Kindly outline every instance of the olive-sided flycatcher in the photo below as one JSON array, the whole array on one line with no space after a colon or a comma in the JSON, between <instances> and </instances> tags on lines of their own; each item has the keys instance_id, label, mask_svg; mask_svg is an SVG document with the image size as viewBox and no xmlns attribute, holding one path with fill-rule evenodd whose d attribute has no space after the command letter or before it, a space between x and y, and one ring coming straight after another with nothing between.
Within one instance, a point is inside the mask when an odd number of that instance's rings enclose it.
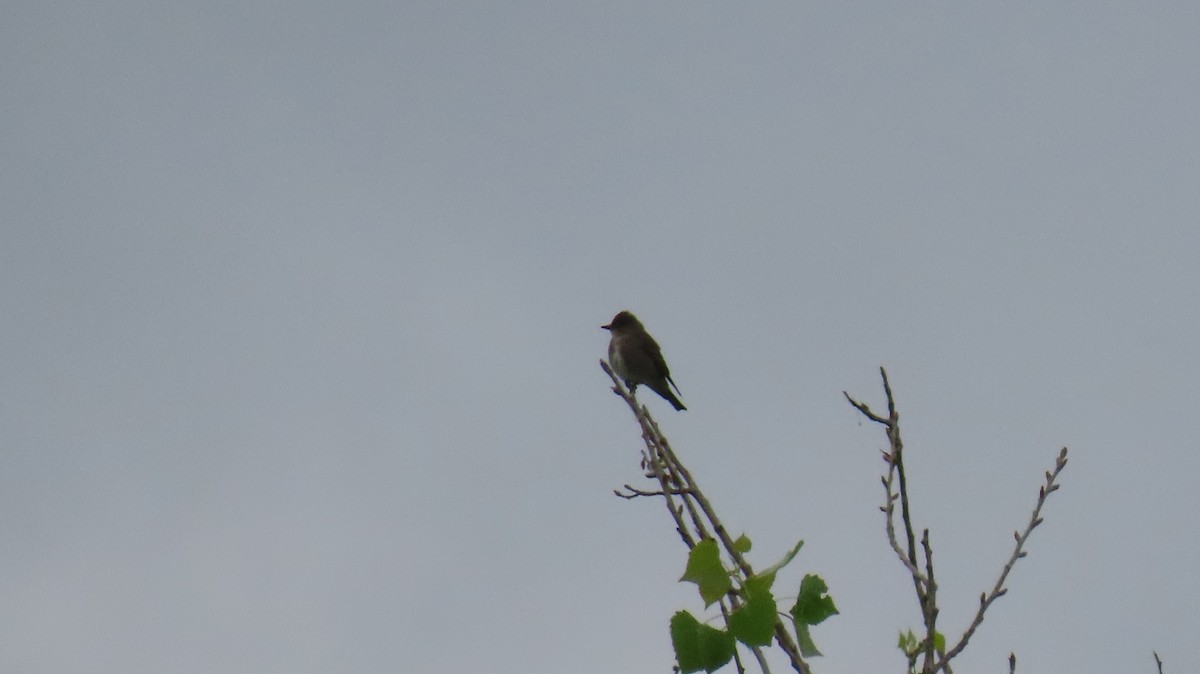
<instances>
[{"instance_id":1,"label":"olive-sided flycatcher","mask_svg":"<svg viewBox=\"0 0 1200 674\"><path fill-rule=\"evenodd\" d=\"M672 404L676 410L686 410L685 406L671 390L679 391L671 377L659 346L635 316L627 311L620 311L609 324L601 327L612 332L608 350L609 361L615 372L633 394L638 384L644 384Z\"/></svg>"}]
</instances>

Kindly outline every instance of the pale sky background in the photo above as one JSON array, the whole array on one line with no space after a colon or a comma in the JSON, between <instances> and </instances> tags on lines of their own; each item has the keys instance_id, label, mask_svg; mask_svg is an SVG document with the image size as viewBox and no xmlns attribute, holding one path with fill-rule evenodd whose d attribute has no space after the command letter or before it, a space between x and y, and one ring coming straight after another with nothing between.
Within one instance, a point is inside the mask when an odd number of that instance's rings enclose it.
<instances>
[{"instance_id":1,"label":"pale sky background","mask_svg":"<svg viewBox=\"0 0 1200 674\"><path fill-rule=\"evenodd\" d=\"M1004 672L1012 650L1020 672L1149 672L1157 648L1169 674L1200 671L1197 408L1200 401L1200 221L1200 3L766 2L64 2L0 6L0 671L21 673L670 672L669 618L676 609L703 610L692 588L676 583L686 555L660 502L617 500L611 489L641 480L637 426L597 365L609 337L599 326L623 308L636 312L662 345L690 411L643 396L733 531L751 535L759 567L806 540L780 588L813 571L827 579L841 614L816 629L818 674L903 671L896 634L921 625L910 585L882 534L881 429L858 418L840 391L881 406L877 367L888 367L902 411L917 520L931 528L941 583L942 626L953 642L994 580L1060 446L1071 447L1071 463L1008 587L958 664L958 672Z\"/></svg>"}]
</instances>

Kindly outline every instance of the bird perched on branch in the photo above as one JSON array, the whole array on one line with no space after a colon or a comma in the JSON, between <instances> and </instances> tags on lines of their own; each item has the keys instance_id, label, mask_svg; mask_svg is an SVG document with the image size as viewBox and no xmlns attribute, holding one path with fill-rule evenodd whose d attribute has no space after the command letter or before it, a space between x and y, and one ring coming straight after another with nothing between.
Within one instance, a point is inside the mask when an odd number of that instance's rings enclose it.
<instances>
[{"instance_id":1,"label":"bird perched on branch","mask_svg":"<svg viewBox=\"0 0 1200 674\"><path fill-rule=\"evenodd\" d=\"M616 374L621 378L633 394L638 384L644 384L672 404L677 411L687 409L671 389L679 390L672 379L659 346L635 316L627 311L620 311L608 325L600 326L612 333L608 349L609 361Z\"/></svg>"}]
</instances>

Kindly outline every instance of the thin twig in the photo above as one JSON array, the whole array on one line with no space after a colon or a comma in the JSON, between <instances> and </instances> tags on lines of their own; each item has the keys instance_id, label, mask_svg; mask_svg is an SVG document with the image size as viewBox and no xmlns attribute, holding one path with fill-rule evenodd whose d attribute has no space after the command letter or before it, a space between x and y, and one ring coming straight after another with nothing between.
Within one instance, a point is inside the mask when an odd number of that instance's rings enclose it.
<instances>
[{"instance_id":1,"label":"thin twig","mask_svg":"<svg viewBox=\"0 0 1200 674\"><path fill-rule=\"evenodd\" d=\"M613 489L614 494L625 499L632 499L642 497L664 496L668 493L675 495L681 495L687 493L686 490L675 489L664 491L649 491L638 489L628 484L623 486L624 491Z\"/></svg>"},{"instance_id":2,"label":"thin twig","mask_svg":"<svg viewBox=\"0 0 1200 674\"><path fill-rule=\"evenodd\" d=\"M926 628L924 669L928 672L934 671L931 667L935 661L936 627L938 612L936 601L936 583L934 579L934 570L931 545L929 541L929 529L923 529L922 544L926 562L926 576L925 591L920 597L923 618Z\"/></svg>"},{"instance_id":3,"label":"thin twig","mask_svg":"<svg viewBox=\"0 0 1200 674\"><path fill-rule=\"evenodd\" d=\"M931 593L932 581L932 565L927 558L927 573L922 573L918 565L915 538L903 461L903 442L899 425L899 415L886 369L881 367L880 372L889 413L886 418L874 413L867 404L855 400L846 392L842 392L852 406L870 420L883 426L889 442L889 450L883 453L889 469L882 481L886 491L885 514L885 526L889 543L901 562L910 573L923 616L927 621L928 615L928 597ZM895 524L895 505L898 500L901 505L901 519L904 525L907 550L902 549L897 536ZM928 639L927 647L932 647L932 640ZM898 480L899 491L893 489ZM927 658L927 664L933 660Z\"/></svg>"},{"instance_id":4,"label":"thin twig","mask_svg":"<svg viewBox=\"0 0 1200 674\"><path fill-rule=\"evenodd\" d=\"M910 573L915 585L919 587L925 583L925 577L916 565L902 549L896 536L895 521L895 503L900 496L892 490L895 477L894 467L891 467L886 475L882 480L887 496L886 504L882 509L885 513L885 528L889 543L897 557Z\"/></svg>"},{"instance_id":5,"label":"thin twig","mask_svg":"<svg viewBox=\"0 0 1200 674\"><path fill-rule=\"evenodd\" d=\"M1159 657L1156 651L1152 651L1157 666L1158 674L1163 674L1163 670L1162 668L1163 662Z\"/></svg>"},{"instance_id":6,"label":"thin twig","mask_svg":"<svg viewBox=\"0 0 1200 674\"><path fill-rule=\"evenodd\" d=\"M957 644L946 653L938 664L947 663L962 651L975 631L983 621L986 610L997 599L1007 593L1004 583L1018 559L1025 557L1027 553L1023 549L1025 544L1033 530L1043 522L1040 512L1050 494L1059 489L1057 482L1058 477L1067 464L1068 449L1063 447L1056 460L1054 469L1045 473L1046 482L1039 490L1039 495L1031 517L1023 532L1014 532L1015 543L1013 551L1003 569L992 590L988 593L981 595L980 604L974 619Z\"/></svg>"}]
</instances>

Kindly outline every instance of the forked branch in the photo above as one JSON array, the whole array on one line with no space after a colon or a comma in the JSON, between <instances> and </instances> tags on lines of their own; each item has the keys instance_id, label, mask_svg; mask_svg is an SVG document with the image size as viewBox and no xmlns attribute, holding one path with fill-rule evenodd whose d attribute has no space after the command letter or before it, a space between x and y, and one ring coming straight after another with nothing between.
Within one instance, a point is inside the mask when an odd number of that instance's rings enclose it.
<instances>
[{"instance_id":1,"label":"forked branch","mask_svg":"<svg viewBox=\"0 0 1200 674\"><path fill-rule=\"evenodd\" d=\"M882 481L886 494L884 507L886 534L890 545L911 576L925 627L925 640L920 644L923 657L922 670L925 674L940 672L951 673L950 661L961 653L983 620L986 612L993 602L1007 592L1005 582L1016 562L1027 554L1024 547L1033 530L1042 523L1041 511L1049 495L1059 488L1058 479L1067 462L1067 448L1063 448L1057 457L1054 469L1045 473L1045 483L1040 489L1033 513L1023 531L1014 532L1014 548L991 591L982 594L974 619L955 645L941 654L935 651L936 621L939 612L932 551L929 541L929 532L926 528L921 535L924 564L918 560L915 529L912 522L903 458L903 444L900 432L899 416L886 370L880 369L888 410L886 417L872 411L869 406L844 393L849 403L868 419L883 426L890 447L882 454L888 466ZM902 546L896 533L895 512L899 500L906 546ZM1010 660L1010 671L1015 670L1015 655Z\"/></svg>"},{"instance_id":2,"label":"forked branch","mask_svg":"<svg viewBox=\"0 0 1200 674\"><path fill-rule=\"evenodd\" d=\"M679 460L646 407L639 404L634 396L624 387L607 362L601 360L600 365L613 381L612 391L626 402L639 422L645 447L642 452L642 464L649 477L658 481L660 489L656 491L638 490L626 484L625 492L615 491L618 496L629 499L645 496L662 496L682 541L692 550L700 540L708 538L716 539L745 579L754 577L754 571L688 470ZM781 619L777 619L775 627L775 641L788 658L794 670L799 674L810 674L810 668L802 657L798 646ZM753 652L764 672L769 671L760 649L754 648ZM731 604L736 608L736 597L730 597Z\"/></svg>"}]
</instances>

